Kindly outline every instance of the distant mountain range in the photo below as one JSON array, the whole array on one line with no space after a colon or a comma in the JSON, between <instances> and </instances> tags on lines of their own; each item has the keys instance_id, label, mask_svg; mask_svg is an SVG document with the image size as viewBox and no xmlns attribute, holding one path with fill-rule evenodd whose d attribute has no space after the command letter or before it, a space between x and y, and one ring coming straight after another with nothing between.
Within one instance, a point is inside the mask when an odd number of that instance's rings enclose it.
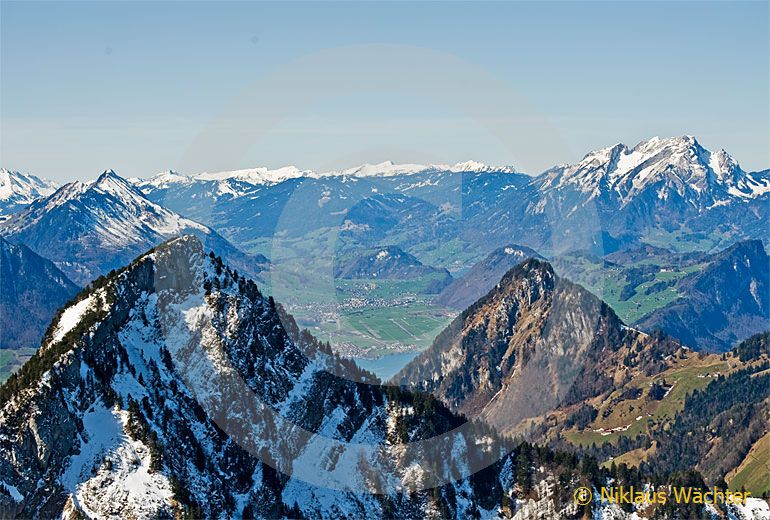
<instances>
[{"instance_id":1,"label":"distant mountain range","mask_svg":"<svg viewBox=\"0 0 770 520\"><path fill-rule=\"evenodd\" d=\"M419 256L423 249L438 251L454 243L477 261L504 243L515 242L547 253L584 249L603 255L640 239L682 249L711 249L746 237L765 240L770 192L770 171L746 172L726 151L709 152L692 136L645 140L632 148L620 144L589 153L578 163L554 167L535 177L519 174L509 167L493 167L471 162L454 165L399 165L385 163L320 174L293 168L249 170L190 176L166 173L137 183L150 199L220 230L235 243L252 244L279 231L300 236L325 228L340 227L342 233L364 244L391 243ZM297 219L293 207L311 210L313 219ZM464 266L440 265L453 270Z\"/></svg>"},{"instance_id":2,"label":"distant mountain range","mask_svg":"<svg viewBox=\"0 0 770 520\"><path fill-rule=\"evenodd\" d=\"M400 165L389 162L321 173L292 167L273 169L264 168L192 175L166 172L147 179L132 180L148 199L172 211L214 229L238 247L250 252L268 252L270 241L278 237L313 238L325 230L337 229L343 239L359 247L374 247L380 244L397 245L425 263L455 271L465 269L505 243L517 243L545 254L587 249L601 256L644 239L649 244L683 250L712 250L742 239L766 240L770 201L770 170L747 172L725 151L707 151L692 135L664 139L654 138L630 147L620 144L589 153L575 164L557 166L533 177L515 172L514 168L489 166L471 161L454 165ZM18 187L31 181L11 181L16 197L29 203L32 191ZM6 171L5 177L21 179L20 175Z\"/></svg>"},{"instance_id":3,"label":"distant mountain range","mask_svg":"<svg viewBox=\"0 0 770 520\"><path fill-rule=\"evenodd\" d=\"M207 245L227 258L236 267L256 277L268 262L263 256L247 256L208 227L181 216L150 201L133 185L110 170L105 172L92 182L76 182L65 185L46 197L37 199L21 211L0 222L0 234L17 243L24 244L42 256L51 260L75 283L83 285L100 275L122 266L143 251L171 237L185 233L192 233L200 237Z\"/></svg>"},{"instance_id":4,"label":"distant mountain range","mask_svg":"<svg viewBox=\"0 0 770 520\"><path fill-rule=\"evenodd\" d=\"M768 171L746 173L725 150L714 152L704 149L692 135L665 139L654 138L630 148L620 144L587 154L579 163L552 168L537 178L534 183L540 196L532 210L547 216L558 237L568 237L571 227L574 234L576 224L591 225L616 237L628 235L640 237L657 230L676 235L682 240L694 240L701 234L720 233L727 236L766 239L760 221L767 221L770 192L770 175Z\"/></svg>"}]
</instances>

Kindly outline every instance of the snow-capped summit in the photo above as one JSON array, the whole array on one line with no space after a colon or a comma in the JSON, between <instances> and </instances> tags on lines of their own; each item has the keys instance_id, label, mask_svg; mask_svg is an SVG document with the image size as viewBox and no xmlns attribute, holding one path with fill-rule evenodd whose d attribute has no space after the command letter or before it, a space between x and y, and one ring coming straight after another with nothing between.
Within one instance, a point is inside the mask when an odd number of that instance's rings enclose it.
<instances>
[{"instance_id":1,"label":"snow-capped summit","mask_svg":"<svg viewBox=\"0 0 770 520\"><path fill-rule=\"evenodd\" d=\"M221 250L222 256L235 255L237 264L251 264L247 257L208 227L186 218L147 199L137 187L111 170L106 170L94 181L68 183L49 196L32 202L28 207L0 223L0 233L26 245L39 254L52 260L75 282L84 285L97 275L124 264L141 252L175 235L191 233L201 237L210 248ZM254 261L255 270L243 265L239 268L259 272Z\"/></svg>"},{"instance_id":2,"label":"snow-capped summit","mask_svg":"<svg viewBox=\"0 0 770 520\"><path fill-rule=\"evenodd\" d=\"M188 183L192 180L189 176L181 174L172 170L168 170L157 174L147 179L138 178L130 180L137 185L147 185L159 188L164 188L171 185Z\"/></svg>"},{"instance_id":3,"label":"snow-capped summit","mask_svg":"<svg viewBox=\"0 0 770 520\"><path fill-rule=\"evenodd\" d=\"M288 166L275 169L262 167L229 171L211 172L205 172L193 175L185 175L172 170L164 171L146 179L138 179L135 183L143 189L163 189L177 185L190 185L197 182L208 183L218 183L223 185L231 181L239 181L251 185L271 185L295 178L315 176L314 172L307 170L301 170L294 166Z\"/></svg>"},{"instance_id":4,"label":"snow-capped summit","mask_svg":"<svg viewBox=\"0 0 770 520\"><path fill-rule=\"evenodd\" d=\"M191 179L207 181L208 180L219 181L217 180L235 179L242 180L254 184L276 184L286 180L306 176L313 173L306 170L301 170L294 166L287 166L275 169L271 169L264 167L212 173L206 172L192 176Z\"/></svg>"},{"instance_id":5,"label":"snow-capped summit","mask_svg":"<svg viewBox=\"0 0 770 520\"><path fill-rule=\"evenodd\" d=\"M770 191L770 180L763 176L744 172L737 162L725 151L712 152L704 148L693 136L686 135L679 137L663 138L655 137L641 142L632 148L619 144L588 153L579 163L571 165L561 165L546 171L542 177L541 191L545 192L570 186L592 197L617 197L622 206L627 204L636 197L649 189L653 189L662 200L674 196L689 200L697 207L712 205L733 197L752 198Z\"/></svg>"},{"instance_id":6,"label":"snow-capped summit","mask_svg":"<svg viewBox=\"0 0 770 520\"><path fill-rule=\"evenodd\" d=\"M355 177L359 178L392 177L434 172L450 172L455 173L472 172L479 173L483 172L516 173L512 166L492 166L472 160L451 165L447 164L415 164L407 163L401 164L388 160L374 164L367 163L349 168L319 172L312 170L302 170L293 165L274 169L263 167L230 171L208 172L192 175L186 175L171 171L162 172L147 179L140 179L133 183L146 192L167 189L172 187L189 186L202 183L214 185L216 193L236 196L248 191L250 186L271 186L291 179L306 178L318 179L336 177Z\"/></svg>"},{"instance_id":7,"label":"snow-capped summit","mask_svg":"<svg viewBox=\"0 0 770 520\"><path fill-rule=\"evenodd\" d=\"M0 214L4 214L13 212L30 203L34 200L40 197L49 195L55 190L57 186L54 182L28 174L24 174L17 171L12 171L4 168L0 170Z\"/></svg>"},{"instance_id":8,"label":"snow-capped summit","mask_svg":"<svg viewBox=\"0 0 770 520\"><path fill-rule=\"evenodd\" d=\"M427 166L419 164L397 164L390 160L375 164L371 164L367 163L359 166L340 170L333 170L314 175L318 177L342 176L363 177L389 177L401 175L408 175L423 171L431 168Z\"/></svg>"},{"instance_id":9,"label":"snow-capped summit","mask_svg":"<svg viewBox=\"0 0 770 520\"><path fill-rule=\"evenodd\" d=\"M369 177L390 177L432 172L451 172L455 173L486 172L516 173L512 166L490 166L483 163L471 160L454 164L399 164L389 160L376 164L366 164L351 168L326 172L317 174L318 177L342 176Z\"/></svg>"},{"instance_id":10,"label":"snow-capped summit","mask_svg":"<svg viewBox=\"0 0 770 520\"><path fill-rule=\"evenodd\" d=\"M517 171L514 167L509 165L499 166L488 165L474 160L468 160L470 161L461 162L449 167L448 170L454 172L485 172L508 173L517 173Z\"/></svg>"}]
</instances>

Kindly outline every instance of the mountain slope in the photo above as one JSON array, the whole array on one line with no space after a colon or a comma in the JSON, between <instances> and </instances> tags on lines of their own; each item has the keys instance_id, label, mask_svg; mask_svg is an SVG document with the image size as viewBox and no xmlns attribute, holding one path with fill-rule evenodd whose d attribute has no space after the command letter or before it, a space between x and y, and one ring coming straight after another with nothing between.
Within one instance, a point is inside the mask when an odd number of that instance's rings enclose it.
<instances>
[{"instance_id":1,"label":"mountain slope","mask_svg":"<svg viewBox=\"0 0 770 520\"><path fill-rule=\"evenodd\" d=\"M609 479L620 485L646 486L645 476L634 470L601 469L593 461L524 444L514 449L481 424L466 423L429 396L380 386L352 363L332 356L328 347L299 331L290 316L212 254L205 256L199 241L187 236L162 245L117 272L99 279L54 321L39 352L0 389L0 513L4 518L59 517L70 519L86 517L305 518L572 518L584 516L623 519L655 514L647 508L633 513L608 503L579 507L572 499L572 490L580 485L595 487ZM706 510L695 505L670 514L702 515ZM736 514L736 508L715 515ZM767 508L757 501L750 508Z\"/></svg>"},{"instance_id":2,"label":"mountain slope","mask_svg":"<svg viewBox=\"0 0 770 520\"><path fill-rule=\"evenodd\" d=\"M250 257L241 252L209 228L178 215L148 200L133 185L110 170L103 173L96 181L88 183L75 182L64 186L48 197L38 200L0 224L0 234L25 245L37 253L51 260L76 283L84 285L97 276L123 265L142 252L173 236L191 232L205 241L208 246L224 255L232 265L254 276L260 271L267 259Z\"/></svg>"},{"instance_id":3,"label":"mountain slope","mask_svg":"<svg viewBox=\"0 0 770 520\"><path fill-rule=\"evenodd\" d=\"M39 352L0 389L0 479L6 492L0 494L0 510L4 517L166 517L181 514L197 517L430 517L490 515L523 483L538 493L505 503L507 510L549 511L560 516L578 513L565 492L554 492L555 474L576 485L581 474L559 464L578 465L571 456L556 461L545 452L518 451L508 456L490 430L474 426L441 437L464 423L432 398L373 386L372 376L335 357L323 345L297 330L292 320L248 282L215 259L204 255L199 241L186 236L163 245L113 275L98 280L54 321ZM473 475L460 464L491 457L491 467ZM444 474L448 483L429 492L420 489ZM436 466L419 462L421 456L435 456ZM483 433L484 447L479 451L477 433ZM239 398L240 384L250 397ZM409 493L395 492L403 487L415 489ZM465 458L472 445L474 456ZM415 441L431 438L427 445ZM379 489L387 495L370 494Z\"/></svg>"},{"instance_id":4,"label":"mountain slope","mask_svg":"<svg viewBox=\"0 0 770 520\"><path fill-rule=\"evenodd\" d=\"M770 413L770 371L766 334L755 337L725 355L696 353L659 334L648 335L624 326L606 305L579 286L557 277L547 262L529 260L511 270L490 293L470 307L436 338L434 344L393 378L398 384L429 391L450 407L470 417L479 417L507 434L522 434L556 449L588 454L613 465L627 464L654 473L684 472L695 467L710 485L718 485L746 465L741 462L768 431L767 420ZM766 483L752 473L741 477L755 489L765 489Z\"/></svg>"},{"instance_id":5,"label":"mountain slope","mask_svg":"<svg viewBox=\"0 0 770 520\"><path fill-rule=\"evenodd\" d=\"M661 330L679 339L684 343L695 348L714 351L724 351L753 334L766 330L770 327L770 260L761 242L756 240L738 243L713 256L705 268L682 279L676 284L680 297L675 302L640 319L636 325L643 330Z\"/></svg>"},{"instance_id":6,"label":"mountain slope","mask_svg":"<svg viewBox=\"0 0 770 520\"><path fill-rule=\"evenodd\" d=\"M36 177L36 176L8 170L4 168L0 170L0 216L13 213L21 209L36 199L45 196L50 195L56 188L56 184L50 181Z\"/></svg>"},{"instance_id":7,"label":"mountain slope","mask_svg":"<svg viewBox=\"0 0 770 520\"><path fill-rule=\"evenodd\" d=\"M754 336L750 342L759 343L765 352L753 352L751 356L740 355L746 346L740 345L732 354L744 357L744 366L713 379L705 388L698 389L687 396L682 410L666 428L657 429L652 436L658 449L650 456L649 465L665 471L684 471L693 467L710 482L716 483L728 479L733 470L740 470L742 459L748 455L753 445L770 432L770 364L768 360L768 341L770 334ZM770 490L770 460L765 460L765 477L759 475L747 478L742 485L747 484L757 497Z\"/></svg>"},{"instance_id":8,"label":"mountain slope","mask_svg":"<svg viewBox=\"0 0 770 520\"><path fill-rule=\"evenodd\" d=\"M13 245L0 236L0 349L36 348L57 309L72 298L79 289L53 263L41 257L23 245Z\"/></svg>"},{"instance_id":9,"label":"mountain slope","mask_svg":"<svg viewBox=\"0 0 770 520\"><path fill-rule=\"evenodd\" d=\"M496 249L483 260L472 266L470 270L461 277L456 279L444 289L435 300L438 304L458 309L465 309L491 290L499 281L505 273L518 264L529 258L543 259L538 253L527 247L513 244Z\"/></svg>"},{"instance_id":10,"label":"mountain slope","mask_svg":"<svg viewBox=\"0 0 770 520\"><path fill-rule=\"evenodd\" d=\"M481 417L502 432L511 432L521 427L524 421L544 414L559 407L578 402L606 392L638 375L659 370L664 356L677 351L678 345L626 328L607 305L581 287L556 276L550 264L531 258L511 269L489 293L467 309L437 337L432 346L412 361L393 378L394 382L434 394L451 408L471 417Z\"/></svg>"}]
</instances>

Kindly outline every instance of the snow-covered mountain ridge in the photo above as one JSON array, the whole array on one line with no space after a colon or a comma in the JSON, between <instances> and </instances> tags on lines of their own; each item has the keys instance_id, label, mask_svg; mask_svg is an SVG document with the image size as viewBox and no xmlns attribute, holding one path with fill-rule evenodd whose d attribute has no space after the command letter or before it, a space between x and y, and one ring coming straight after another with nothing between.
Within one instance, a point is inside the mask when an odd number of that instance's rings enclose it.
<instances>
[{"instance_id":1,"label":"snow-covered mountain ridge","mask_svg":"<svg viewBox=\"0 0 770 520\"><path fill-rule=\"evenodd\" d=\"M68 183L47 197L37 199L24 209L0 223L0 234L29 247L40 255L53 261L74 281L82 286L98 275L123 265L142 252L176 235L192 233L202 238L221 254L232 257L232 262L255 275L260 269L256 264L265 262L264 258L252 261L208 227L169 210L147 199L138 188L111 170L107 170L94 181Z\"/></svg>"},{"instance_id":2,"label":"snow-covered mountain ridge","mask_svg":"<svg viewBox=\"0 0 770 520\"><path fill-rule=\"evenodd\" d=\"M646 187L662 181L673 183L680 192L685 185L699 193L711 189L718 189L725 196L751 198L770 192L770 176L763 173L750 173L742 170L738 162L723 149L715 152L704 149L693 136L663 138L656 137L642 142L631 148L621 143L588 153L578 163L558 165L535 177L539 190L545 192L571 185L586 193L598 194L604 190L616 192L624 204ZM137 185L144 189L166 188L174 184L189 184L197 182L237 180L253 185L273 185L290 179L347 177L366 178L377 177L384 178L437 172L472 173L497 172L516 173L512 166L490 166L473 160L455 164L398 164L387 161L376 164L367 164L345 169L320 172L299 169L293 166L274 169L262 168L184 175L171 171L161 173L147 179L136 179Z\"/></svg>"},{"instance_id":3,"label":"snow-covered mountain ridge","mask_svg":"<svg viewBox=\"0 0 770 520\"><path fill-rule=\"evenodd\" d=\"M692 135L662 139L657 137L641 142L632 148L620 143L613 146L590 152L578 164L560 165L545 171L540 182L540 190L546 192L570 186L595 197L608 192L617 194L622 204L627 204L630 200L650 186L656 186L660 197L665 199L670 189L683 196L689 189L699 196L711 191L717 202L731 197L754 198L770 191L770 177L757 173L753 174L743 171L737 161L723 149L715 152L704 149Z\"/></svg>"},{"instance_id":4,"label":"snow-covered mountain ridge","mask_svg":"<svg viewBox=\"0 0 770 520\"><path fill-rule=\"evenodd\" d=\"M55 190L57 186L54 182L31 175L2 168L0 171L0 215L10 213L40 197L49 195Z\"/></svg>"},{"instance_id":5,"label":"snow-covered mountain ridge","mask_svg":"<svg viewBox=\"0 0 770 520\"><path fill-rule=\"evenodd\" d=\"M302 170L294 166L289 166L272 169L264 167L220 172L207 172L190 175L186 175L173 171L162 172L146 179L131 179L144 192L187 187L199 184L212 186L212 191L219 195L239 196L251 191L255 187L270 186L294 179L366 179L386 178L435 173L482 173L486 172L507 173L516 173L512 166L491 166L475 161L468 161L452 165L448 164L396 164L390 160L375 164L365 164L345 169L324 171Z\"/></svg>"}]
</instances>

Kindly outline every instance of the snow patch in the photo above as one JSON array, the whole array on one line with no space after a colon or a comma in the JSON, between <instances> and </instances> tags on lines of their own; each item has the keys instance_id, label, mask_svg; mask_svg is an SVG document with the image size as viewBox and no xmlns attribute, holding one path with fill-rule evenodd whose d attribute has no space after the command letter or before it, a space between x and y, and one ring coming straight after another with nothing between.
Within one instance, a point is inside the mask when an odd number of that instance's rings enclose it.
<instances>
[{"instance_id":1,"label":"snow patch","mask_svg":"<svg viewBox=\"0 0 770 520\"><path fill-rule=\"evenodd\" d=\"M80 453L71 457L67 467L61 478L61 482L66 491L72 494L77 503L91 517L119 516L140 517L150 515L164 507L169 507L172 496L170 482L163 474L150 472L150 458L149 449L143 443L130 439L124 431L128 420L128 413L122 410L110 409L99 403L83 415L84 432L88 432L88 438L81 438Z\"/></svg>"},{"instance_id":2,"label":"snow patch","mask_svg":"<svg viewBox=\"0 0 770 520\"><path fill-rule=\"evenodd\" d=\"M56 343L62 340L66 334L78 324L85 313L91 306L94 302L94 294L69 307L64 311L59 320L57 328L51 343Z\"/></svg>"}]
</instances>

